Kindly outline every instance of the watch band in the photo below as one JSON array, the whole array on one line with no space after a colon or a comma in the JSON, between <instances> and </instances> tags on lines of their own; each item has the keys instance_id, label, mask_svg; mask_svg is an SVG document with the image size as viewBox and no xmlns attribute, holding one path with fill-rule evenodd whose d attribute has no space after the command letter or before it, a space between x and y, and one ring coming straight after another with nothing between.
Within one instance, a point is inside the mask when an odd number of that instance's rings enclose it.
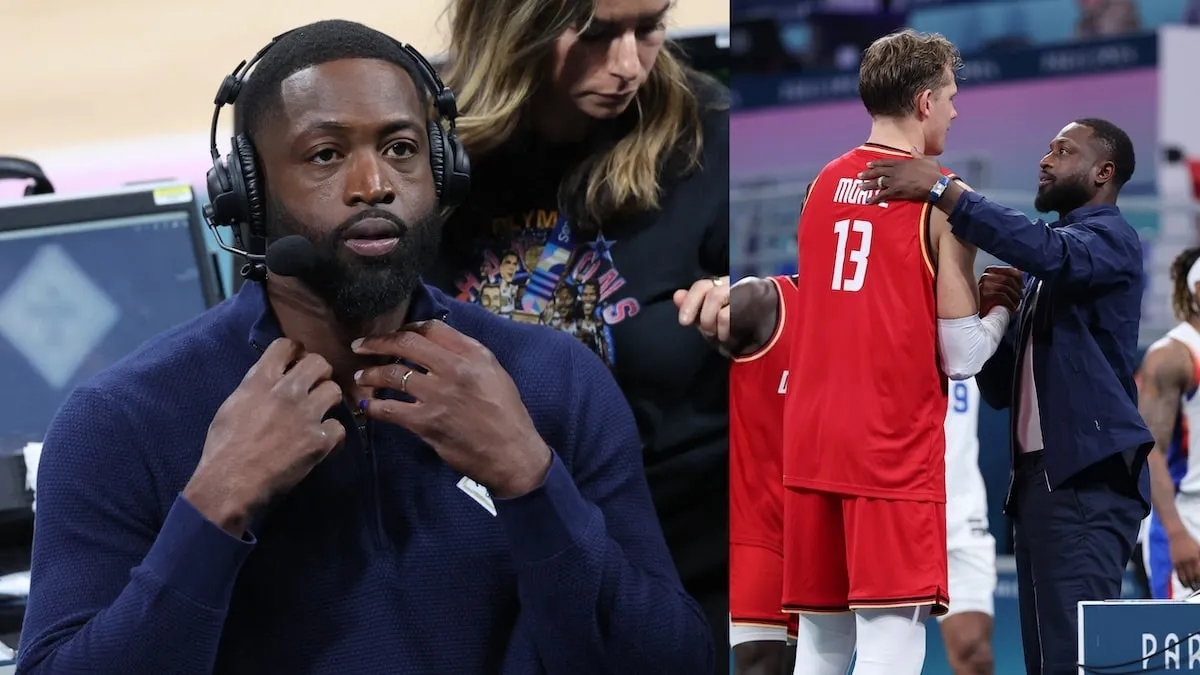
<instances>
[{"instance_id":1,"label":"watch band","mask_svg":"<svg viewBox=\"0 0 1200 675\"><path fill-rule=\"evenodd\" d=\"M950 180L950 176L943 175L935 185L930 190L928 197L929 203L936 203L942 196L949 184Z\"/></svg>"}]
</instances>

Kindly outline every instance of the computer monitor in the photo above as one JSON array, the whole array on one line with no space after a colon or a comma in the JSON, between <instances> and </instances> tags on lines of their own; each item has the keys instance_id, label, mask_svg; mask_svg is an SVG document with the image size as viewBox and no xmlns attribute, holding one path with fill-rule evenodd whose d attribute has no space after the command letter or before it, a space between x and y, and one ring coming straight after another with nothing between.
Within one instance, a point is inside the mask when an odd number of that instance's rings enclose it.
<instances>
[{"instance_id":1,"label":"computer monitor","mask_svg":"<svg viewBox=\"0 0 1200 675\"><path fill-rule=\"evenodd\" d=\"M730 86L730 69L731 65L730 44L730 37L728 29L719 30L702 30L685 33L677 33L672 36L678 46L684 53L692 67L713 77L726 86Z\"/></svg>"},{"instance_id":2,"label":"computer monitor","mask_svg":"<svg viewBox=\"0 0 1200 675\"><path fill-rule=\"evenodd\" d=\"M186 185L161 185L129 187L104 194L76 196L44 195L0 204L0 453L13 453L29 442L40 442L53 416L71 389L129 353L149 338L190 319L220 301L221 294L192 189Z\"/></svg>"}]
</instances>

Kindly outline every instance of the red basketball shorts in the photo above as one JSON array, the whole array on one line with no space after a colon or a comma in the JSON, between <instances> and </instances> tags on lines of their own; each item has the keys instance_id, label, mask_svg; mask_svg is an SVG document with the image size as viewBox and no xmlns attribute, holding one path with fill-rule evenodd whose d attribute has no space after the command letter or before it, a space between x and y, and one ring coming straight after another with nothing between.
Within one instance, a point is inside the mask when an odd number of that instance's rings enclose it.
<instances>
[{"instance_id":1,"label":"red basketball shorts","mask_svg":"<svg viewBox=\"0 0 1200 675\"><path fill-rule=\"evenodd\" d=\"M842 612L854 609L924 605L930 605L934 617L945 613L949 604L948 587L946 519L945 503L877 499L788 488L784 496L784 544L783 609L790 612Z\"/></svg>"},{"instance_id":2,"label":"red basketball shorts","mask_svg":"<svg viewBox=\"0 0 1200 675\"><path fill-rule=\"evenodd\" d=\"M784 561L782 555L766 547L757 545L732 543L730 547L730 571L729 588L731 637L748 629L774 629L778 634L773 638L763 638L783 641L786 637L796 635L797 617L782 611L782 600ZM752 630L753 635L761 637L767 635L768 631Z\"/></svg>"}]
</instances>

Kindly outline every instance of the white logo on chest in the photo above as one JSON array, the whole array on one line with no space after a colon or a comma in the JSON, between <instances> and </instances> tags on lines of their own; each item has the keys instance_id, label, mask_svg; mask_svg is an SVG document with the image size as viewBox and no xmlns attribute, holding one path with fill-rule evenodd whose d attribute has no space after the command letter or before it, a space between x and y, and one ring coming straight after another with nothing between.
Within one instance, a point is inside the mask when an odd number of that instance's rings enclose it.
<instances>
[{"instance_id":1,"label":"white logo on chest","mask_svg":"<svg viewBox=\"0 0 1200 675\"><path fill-rule=\"evenodd\" d=\"M494 504L486 488L468 477L464 476L457 482L457 487L488 511L492 516L496 516L497 512Z\"/></svg>"},{"instance_id":2,"label":"white logo on chest","mask_svg":"<svg viewBox=\"0 0 1200 675\"><path fill-rule=\"evenodd\" d=\"M787 393L788 380L789 376L789 370L783 370L781 376L781 377L777 391L778 394L783 395Z\"/></svg>"}]
</instances>

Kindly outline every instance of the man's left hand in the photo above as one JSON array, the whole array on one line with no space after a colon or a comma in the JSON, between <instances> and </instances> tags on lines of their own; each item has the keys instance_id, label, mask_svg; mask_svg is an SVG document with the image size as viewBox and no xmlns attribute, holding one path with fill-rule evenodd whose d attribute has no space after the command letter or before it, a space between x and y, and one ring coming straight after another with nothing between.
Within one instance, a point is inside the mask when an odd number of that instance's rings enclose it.
<instances>
[{"instance_id":1,"label":"man's left hand","mask_svg":"<svg viewBox=\"0 0 1200 675\"><path fill-rule=\"evenodd\" d=\"M1002 306L1012 314L1016 313L1022 300L1024 276L1022 272L1009 266L988 266L985 270L978 283L978 287L980 299L980 316L984 317L996 306Z\"/></svg>"},{"instance_id":2,"label":"man's left hand","mask_svg":"<svg viewBox=\"0 0 1200 675\"><path fill-rule=\"evenodd\" d=\"M869 162L866 170L858 175L863 191L880 190L868 203L874 204L891 201L927 201L931 190L943 176L941 167L937 160L925 157L914 148L913 159L882 159Z\"/></svg>"},{"instance_id":3,"label":"man's left hand","mask_svg":"<svg viewBox=\"0 0 1200 675\"><path fill-rule=\"evenodd\" d=\"M351 345L357 354L388 356L420 365L426 374L401 363L367 368L356 374L356 380L361 386L405 392L416 401L412 402L384 399L367 400L365 412L369 418L402 426L419 435L451 467L488 488L494 497L509 498L524 495L541 485L552 462L552 452L538 434L510 376L486 347L440 321L428 321L406 326L405 330L388 335L367 337Z\"/></svg>"}]
</instances>

